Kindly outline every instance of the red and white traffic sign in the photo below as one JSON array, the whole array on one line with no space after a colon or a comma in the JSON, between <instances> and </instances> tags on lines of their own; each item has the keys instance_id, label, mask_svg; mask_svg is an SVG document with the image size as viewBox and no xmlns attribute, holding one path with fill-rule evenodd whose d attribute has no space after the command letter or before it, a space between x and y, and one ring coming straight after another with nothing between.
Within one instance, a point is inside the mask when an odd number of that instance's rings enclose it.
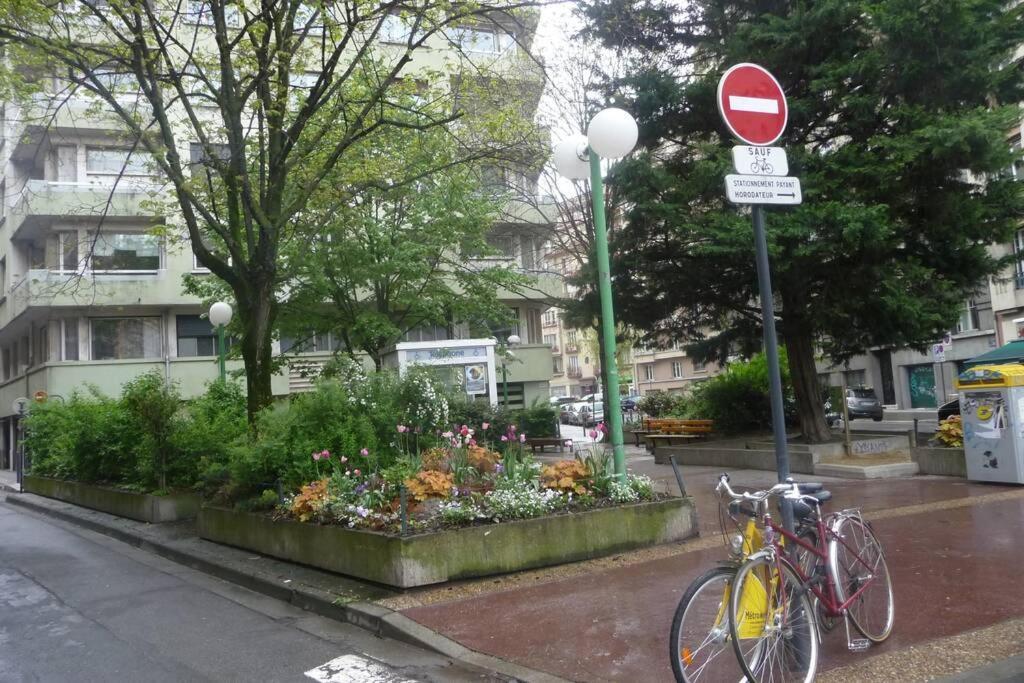
<instances>
[{"instance_id":1,"label":"red and white traffic sign","mask_svg":"<svg viewBox=\"0 0 1024 683\"><path fill-rule=\"evenodd\" d=\"M763 67L750 63L743 63L732 66L725 72L719 82L717 100L720 113L733 135L749 145L768 146L775 142L784 131L788 118L788 109L784 92L776 79Z\"/></svg>"}]
</instances>

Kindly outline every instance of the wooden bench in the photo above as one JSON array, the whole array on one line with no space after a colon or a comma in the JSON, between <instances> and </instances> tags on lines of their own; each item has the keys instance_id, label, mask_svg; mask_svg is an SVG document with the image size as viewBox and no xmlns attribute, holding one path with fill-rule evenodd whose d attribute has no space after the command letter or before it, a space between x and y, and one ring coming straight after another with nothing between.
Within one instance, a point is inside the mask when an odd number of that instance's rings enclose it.
<instances>
[{"instance_id":1,"label":"wooden bench","mask_svg":"<svg viewBox=\"0 0 1024 683\"><path fill-rule=\"evenodd\" d=\"M647 430L643 437L648 451L654 451L657 443L663 443L663 445L677 445L696 438L706 438L713 430L713 421L701 419L655 418L649 418L644 422ZM651 436L671 436L682 437L675 441L660 439L652 441ZM637 436L638 445L641 437Z\"/></svg>"},{"instance_id":2,"label":"wooden bench","mask_svg":"<svg viewBox=\"0 0 1024 683\"><path fill-rule=\"evenodd\" d=\"M645 438L647 435L653 433L648 430L644 429L633 429L632 432L634 438L634 442L637 447L641 446L641 440Z\"/></svg>"},{"instance_id":3,"label":"wooden bench","mask_svg":"<svg viewBox=\"0 0 1024 683\"><path fill-rule=\"evenodd\" d=\"M565 439L557 437L527 437L525 444L532 448L532 452L536 453L539 447L543 454L545 446L554 446L558 447L558 452L564 452L564 448L568 444L571 453L574 449L570 439Z\"/></svg>"}]
</instances>

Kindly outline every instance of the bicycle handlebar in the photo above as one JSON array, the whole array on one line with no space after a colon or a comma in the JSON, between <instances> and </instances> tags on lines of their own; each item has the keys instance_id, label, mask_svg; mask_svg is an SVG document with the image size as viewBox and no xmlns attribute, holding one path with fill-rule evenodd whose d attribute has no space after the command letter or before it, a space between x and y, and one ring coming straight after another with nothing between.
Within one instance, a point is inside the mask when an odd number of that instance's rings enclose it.
<instances>
[{"instance_id":1,"label":"bicycle handlebar","mask_svg":"<svg viewBox=\"0 0 1024 683\"><path fill-rule=\"evenodd\" d=\"M726 472L719 476L719 481L716 487L716 492L725 492L731 499L740 501L761 502L774 495L783 497L790 500L805 500L817 505L821 502L815 497L801 493L798 484L791 479L784 483L775 484L772 488L752 493L748 492L737 493L729 486L729 476Z\"/></svg>"}]
</instances>

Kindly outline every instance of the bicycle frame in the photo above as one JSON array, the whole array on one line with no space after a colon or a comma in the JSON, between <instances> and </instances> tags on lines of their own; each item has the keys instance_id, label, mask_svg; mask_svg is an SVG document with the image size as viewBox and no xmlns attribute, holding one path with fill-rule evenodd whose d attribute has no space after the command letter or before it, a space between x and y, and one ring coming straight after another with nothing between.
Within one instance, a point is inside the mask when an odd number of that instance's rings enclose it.
<instances>
[{"instance_id":1,"label":"bicycle frame","mask_svg":"<svg viewBox=\"0 0 1024 683\"><path fill-rule=\"evenodd\" d=\"M770 513L765 512L763 516L764 526L774 531L776 535L770 543L778 554L784 554L785 550L778 539L782 538L811 552L819 559L826 563L831 562L826 543L834 539L845 546L857 561L869 570L873 570L843 539L829 528L819 514L816 522L819 544L823 550L804 541L794 534L779 526L772 519ZM820 600L827 617L843 617L848 608L875 580L874 576L841 603L838 600L834 583L830 572L824 572L824 592L812 583L812 577L806 575L797 563L788 562L800 580L802 585L807 588Z\"/></svg>"}]
</instances>

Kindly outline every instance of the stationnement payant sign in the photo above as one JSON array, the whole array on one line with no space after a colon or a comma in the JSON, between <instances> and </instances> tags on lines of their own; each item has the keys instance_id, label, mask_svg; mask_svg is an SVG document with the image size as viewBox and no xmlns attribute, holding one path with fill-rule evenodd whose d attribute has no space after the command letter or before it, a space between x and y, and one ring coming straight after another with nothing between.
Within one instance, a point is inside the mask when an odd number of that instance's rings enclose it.
<instances>
[{"instance_id":1,"label":"stationnement payant sign","mask_svg":"<svg viewBox=\"0 0 1024 683\"><path fill-rule=\"evenodd\" d=\"M726 178L727 199L735 204L798 205L802 203L801 187L799 179L795 177L744 175L728 174Z\"/></svg>"}]
</instances>

